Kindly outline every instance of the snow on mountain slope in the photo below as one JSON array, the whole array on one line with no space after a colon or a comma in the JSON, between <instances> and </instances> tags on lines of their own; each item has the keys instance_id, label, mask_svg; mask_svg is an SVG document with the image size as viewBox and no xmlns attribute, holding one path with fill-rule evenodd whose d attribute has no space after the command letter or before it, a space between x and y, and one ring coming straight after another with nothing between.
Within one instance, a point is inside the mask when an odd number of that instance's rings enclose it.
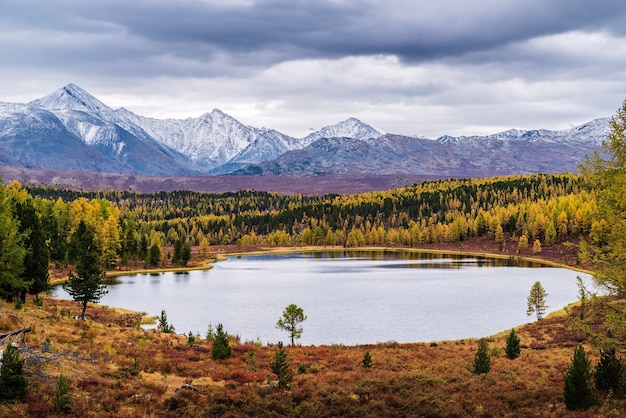
<instances>
[{"instance_id":1,"label":"snow on mountain slope","mask_svg":"<svg viewBox=\"0 0 626 418\"><path fill-rule=\"evenodd\" d=\"M302 139L303 146L306 146L322 138L345 137L358 139L360 140L379 137L384 134L355 118L351 118L333 125L324 127L318 131L312 133Z\"/></svg>"},{"instance_id":2,"label":"snow on mountain slope","mask_svg":"<svg viewBox=\"0 0 626 418\"><path fill-rule=\"evenodd\" d=\"M137 115L125 109L119 109L118 112L139 126L156 139L187 156L194 162L208 169L213 169L227 163L238 162L238 156L245 156L246 161L253 162L258 162L274 158L287 151L298 147L297 140L274 130L260 129L244 125L230 116L217 109L196 118L162 120L149 118ZM253 151L258 148L258 152Z\"/></svg>"},{"instance_id":3,"label":"snow on mountain slope","mask_svg":"<svg viewBox=\"0 0 626 418\"><path fill-rule=\"evenodd\" d=\"M406 173L464 175L480 175L542 171L571 171L586 154L596 151L609 132L608 118L598 119L570 129L554 131L544 129L523 131L514 129L487 136L444 136L434 140L424 138L384 134L354 117L326 127L303 138L294 138L271 129L246 126L218 109L195 118L161 120L144 117L122 108L115 111L76 85L69 84L42 98L26 104L0 103L0 162L16 166L68 170L91 170L115 173L161 175L227 174L254 164L245 172L302 175L312 175L322 173Z\"/></svg>"},{"instance_id":4,"label":"snow on mountain slope","mask_svg":"<svg viewBox=\"0 0 626 418\"><path fill-rule=\"evenodd\" d=\"M607 136L610 130L609 123L610 118L599 118L573 128L562 130L549 130L545 129L531 130L524 130L512 129L502 132L485 136L464 136L456 137L445 135L437 139L437 141L446 143L474 141L494 140L498 141L533 140L540 140L548 142L589 143L600 145Z\"/></svg>"},{"instance_id":5,"label":"snow on mountain slope","mask_svg":"<svg viewBox=\"0 0 626 418\"><path fill-rule=\"evenodd\" d=\"M32 101L27 105L30 111L45 110L55 115L67 130L86 144L99 150L103 155L121 165L119 169L144 174L165 174L169 173L188 174L194 174L193 170L188 168L188 161L186 157L157 141L136 125L132 124L126 118L120 118L116 112L76 85L69 84L42 98Z\"/></svg>"}]
</instances>

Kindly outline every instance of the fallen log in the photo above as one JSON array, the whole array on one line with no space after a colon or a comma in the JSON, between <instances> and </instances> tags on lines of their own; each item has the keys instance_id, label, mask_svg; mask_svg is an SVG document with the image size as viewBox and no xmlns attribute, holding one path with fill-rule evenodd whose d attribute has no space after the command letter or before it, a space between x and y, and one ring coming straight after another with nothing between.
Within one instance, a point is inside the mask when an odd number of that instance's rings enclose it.
<instances>
[{"instance_id":1,"label":"fallen log","mask_svg":"<svg viewBox=\"0 0 626 418\"><path fill-rule=\"evenodd\" d=\"M31 331L31 327L27 327L14 331L8 333L0 334L0 339L1 339L17 335L24 333L30 332Z\"/></svg>"}]
</instances>

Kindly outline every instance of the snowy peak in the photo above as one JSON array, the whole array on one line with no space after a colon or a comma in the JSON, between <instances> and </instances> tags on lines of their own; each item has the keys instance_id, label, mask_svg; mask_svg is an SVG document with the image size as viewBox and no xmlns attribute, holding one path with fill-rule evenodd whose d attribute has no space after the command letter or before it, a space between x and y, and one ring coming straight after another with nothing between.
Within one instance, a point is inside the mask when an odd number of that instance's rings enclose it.
<instances>
[{"instance_id":1,"label":"snowy peak","mask_svg":"<svg viewBox=\"0 0 626 418\"><path fill-rule=\"evenodd\" d=\"M574 143L586 143L601 144L608 134L610 130L609 123L610 118L599 118L579 126L563 130L549 130L545 129L527 130L510 129L499 133L485 136L461 136L457 137L445 135L436 140L441 143L455 143L479 141L538 141L551 142Z\"/></svg>"},{"instance_id":2,"label":"snowy peak","mask_svg":"<svg viewBox=\"0 0 626 418\"><path fill-rule=\"evenodd\" d=\"M73 84L69 84L42 98L33 101L28 104L50 110L80 111L101 117L108 118L114 111L96 98L81 88Z\"/></svg>"},{"instance_id":3,"label":"snowy peak","mask_svg":"<svg viewBox=\"0 0 626 418\"><path fill-rule=\"evenodd\" d=\"M342 137L353 138L361 140L380 137L384 134L382 133L371 126L355 118L351 118L333 125L324 127L318 131L312 133L304 138L303 139L304 144L308 145L322 138Z\"/></svg>"}]
</instances>

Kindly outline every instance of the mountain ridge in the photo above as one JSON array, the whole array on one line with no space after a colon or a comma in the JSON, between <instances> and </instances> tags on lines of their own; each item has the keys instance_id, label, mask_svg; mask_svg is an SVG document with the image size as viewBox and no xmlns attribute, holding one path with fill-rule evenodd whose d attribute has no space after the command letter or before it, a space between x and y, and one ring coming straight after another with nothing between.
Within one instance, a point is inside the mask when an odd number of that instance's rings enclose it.
<instances>
[{"instance_id":1,"label":"mountain ridge","mask_svg":"<svg viewBox=\"0 0 626 418\"><path fill-rule=\"evenodd\" d=\"M586 154L601 150L601 143L608 133L608 118L600 118L563 131L513 129L486 136L444 136L434 139L385 133L355 118L324 127L301 138L295 138L272 129L247 126L217 108L196 118L176 119L156 119L138 115L124 108L113 109L75 84L69 84L45 96L25 104L0 103L0 164L28 168L164 176L195 176L225 174L252 174L302 176L343 174L364 174L493 175L515 173L573 171Z\"/></svg>"}]
</instances>

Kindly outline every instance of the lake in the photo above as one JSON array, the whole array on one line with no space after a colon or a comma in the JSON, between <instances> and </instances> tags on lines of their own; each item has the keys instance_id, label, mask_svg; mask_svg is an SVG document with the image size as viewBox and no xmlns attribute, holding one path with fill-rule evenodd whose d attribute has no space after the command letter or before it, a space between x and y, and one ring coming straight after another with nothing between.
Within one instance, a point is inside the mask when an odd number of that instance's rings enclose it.
<instances>
[{"instance_id":1,"label":"lake","mask_svg":"<svg viewBox=\"0 0 626 418\"><path fill-rule=\"evenodd\" d=\"M209 324L222 323L227 333L240 335L242 341L278 342L290 340L286 332L274 328L285 307L292 303L301 307L308 318L303 324L304 331L299 343L305 345L356 344L371 344L379 342L421 342L484 337L535 320L535 316L526 316L527 298L534 282L540 281L548 294L546 302L550 307L547 312L558 310L577 299L576 275L589 282L589 275L562 268L549 267L533 263L468 256L411 252L359 251L322 252L239 256L215 263L213 269L183 273L140 274L114 278L100 304L145 312L149 315L158 316L163 308L177 333L199 332L203 339ZM60 287L52 289L52 297L71 299Z\"/></svg>"}]
</instances>

